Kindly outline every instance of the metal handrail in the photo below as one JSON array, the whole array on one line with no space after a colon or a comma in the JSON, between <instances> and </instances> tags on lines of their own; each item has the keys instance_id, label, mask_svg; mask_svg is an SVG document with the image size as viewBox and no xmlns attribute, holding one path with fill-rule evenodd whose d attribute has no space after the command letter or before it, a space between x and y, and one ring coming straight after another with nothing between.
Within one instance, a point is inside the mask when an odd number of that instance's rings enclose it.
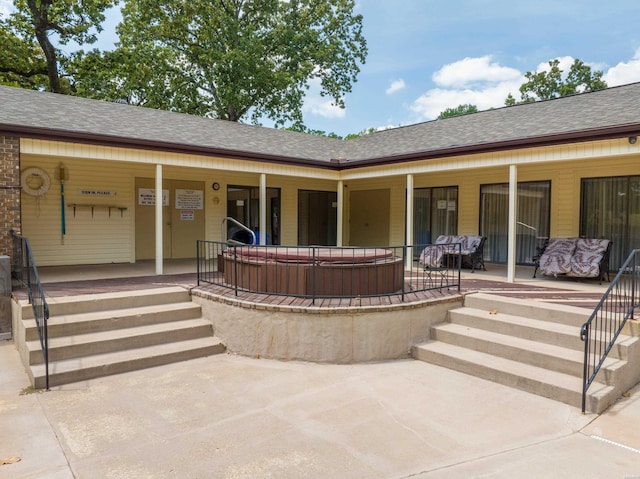
<instances>
[{"instance_id":1,"label":"metal handrail","mask_svg":"<svg viewBox=\"0 0 640 479\"><path fill-rule=\"evenodd\" d=\"M26 237L16 234L14 230L10 231L13 241L12 278L25 287L27 290L29 302L32 306L33 312L44 360L45 370L45 386L48 391L49 387L48 331L49 309L33 256L29 241Z\"/></svg>"},{"instance_id":2,"label":"metal handrail","mask_svg":"<svg viewBox=\"0 0 640 479\"><path fill-rule=\"evenodd\" d=\"M594 380L605 360L623 329L628 319L634 319L634 310L640 306L640 250L633 250L628 257L589 318L581 327L580 336L585 344L584 355L582 403L582 412L585 413L587 390Z\"/></svg>"},{"instance_id":3,"label":"metal handrail","mask_svg":"<svg viewBox=\"0 0 640 479\"><path fill-rule=\"evenodd\" d=\"M224 227L226 222L229 221L240 227L242 229L246 231L251 235L252 241L253 242L249 244L256 245L256 237L254 231L239 221L232 217L226 217L222 219L221 228L221 240L225 241L226 236ZM246 244L236 240L230 239L226 239L227 243L235 245L243 245Z\"/></svg>"},{"instance_id":4,"label":"metal handrail","mask_svg":"<svg viewBox=\"0 0 640 479\"><path fill-rule=\"evenodd\" d=\"M311 299L313 305L318 298L352 298L398 296L404 302L406 294L427 291L460 290L461 244L437 245L413 245L373 247L297 246L266 245L262 246L248 245L237 246L224 242L197 240L197 285L210 284L233 290L237 296L239 291ZM438 264L427 264L417 257L407 263L411 251L423 251L429 247L432 255L438 257ZM375 255L370 259L364 259L371 251Z\"/></svg>"}]
</instances>

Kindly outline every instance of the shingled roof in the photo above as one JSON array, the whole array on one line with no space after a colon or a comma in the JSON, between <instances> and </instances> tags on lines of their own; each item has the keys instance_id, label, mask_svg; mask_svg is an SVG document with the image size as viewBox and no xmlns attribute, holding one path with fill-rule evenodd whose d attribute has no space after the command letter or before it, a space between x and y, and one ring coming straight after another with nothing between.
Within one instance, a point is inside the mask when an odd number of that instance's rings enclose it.
<instances>
[{"instance_id":1,"label":"shingled roof","mask_svg":"<svg viewBox=\"0 0 640 479\"><path fill-rule=\"evenodd\" d=\"M474 152L619 137L640 134L640 82L628 85L552 100L495 109L378 132L348 141L269 128L233 123L194 116L108 102L0 86L0 131L44 138L200 153L333 167L354 167L359 165L438 157Z\"/></svg>"}]
</instances>

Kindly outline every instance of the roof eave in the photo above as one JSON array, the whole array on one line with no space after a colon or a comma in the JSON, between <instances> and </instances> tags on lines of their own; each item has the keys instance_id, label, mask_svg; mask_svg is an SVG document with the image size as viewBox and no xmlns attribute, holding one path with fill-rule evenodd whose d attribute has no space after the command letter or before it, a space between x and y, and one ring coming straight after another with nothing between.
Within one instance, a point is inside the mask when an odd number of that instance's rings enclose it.
<instances>
[{"instance_id":1,"label":"roof eave","mask_svg":"<svg viewBox=\"0 0 640 479\"><path fill-rule=\"evenodd\" d=\"M375 166L382 164L386 165L416 161L438 159L457 156L505 151L526 148L553 146L564 144L612 139L616 139L633 136L640 135L640 123L633 123L611 127L576 131L567 133L546 135L495 142L449 147L440 149L419 151L403 154L384 157L371 158L341 163L341 170L351 169Z\"/></svg>"},{"instance_id":2,"label":"roof eave","mask_svg":"<svg viewBox=\"0 0 640 479\"><path fill-rule=\"evenodd\" d=\"M147 140L114 136L26 126L5 124L0 123L0 133L19 136L24 136L35 139L55 141L62 141L111 147L137 149L155 151L161 151L184 154L191 154L207 156L218 156L231 159L264 162L306 167L311 167L338 170L340 166L333 162L307 158L303 158L257 153L230 149L192 145L154 140Z\"/></svg>"}]
</instances>

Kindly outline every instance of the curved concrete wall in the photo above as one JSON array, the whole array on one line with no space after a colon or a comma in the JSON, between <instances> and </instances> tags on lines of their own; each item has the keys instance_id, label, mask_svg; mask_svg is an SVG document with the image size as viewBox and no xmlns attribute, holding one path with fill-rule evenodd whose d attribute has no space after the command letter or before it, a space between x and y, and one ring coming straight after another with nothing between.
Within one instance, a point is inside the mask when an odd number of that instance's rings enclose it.
<instances>
[{"instance_id":1,"label":"curved concrete wall","mask_svg":"<svg viewBox=\"0 0 640 479\"><path fill-rule=\"evenodd\" d=\"M430 326L445 321L448 310L462 305L462 296L449 297L445 299L388 306L333 308L307 308L270 305L246 302L215 295L199 290L192 290L193 300L202 306L203 316L212 322L216 336L222 339L229 352L252 357L334 363L350 363L409 358L412 346L429 339Z\"/></svg>"}]
</instances>

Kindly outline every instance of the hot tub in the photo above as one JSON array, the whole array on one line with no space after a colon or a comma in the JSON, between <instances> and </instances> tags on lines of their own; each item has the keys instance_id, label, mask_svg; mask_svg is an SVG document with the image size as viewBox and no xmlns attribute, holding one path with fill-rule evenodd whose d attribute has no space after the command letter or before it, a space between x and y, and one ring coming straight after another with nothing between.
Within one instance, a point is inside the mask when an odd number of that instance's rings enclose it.
<instances>
[{"instance_id":1,"label":"hot tub","mask_svg":"<svg viewBox=\"0 0 640 479\"><path fill-rule=\"evenodd\" d=\"M372 296L394 293L402 289L403 279L403 265L402 258L394 256L393 251L382 248L334 248L312 247L237 246L229 248L222 256L224 280L227 284L247 290L263 293L302 296L320 296L339 297Z\"/></svg>"}]
</instances>

